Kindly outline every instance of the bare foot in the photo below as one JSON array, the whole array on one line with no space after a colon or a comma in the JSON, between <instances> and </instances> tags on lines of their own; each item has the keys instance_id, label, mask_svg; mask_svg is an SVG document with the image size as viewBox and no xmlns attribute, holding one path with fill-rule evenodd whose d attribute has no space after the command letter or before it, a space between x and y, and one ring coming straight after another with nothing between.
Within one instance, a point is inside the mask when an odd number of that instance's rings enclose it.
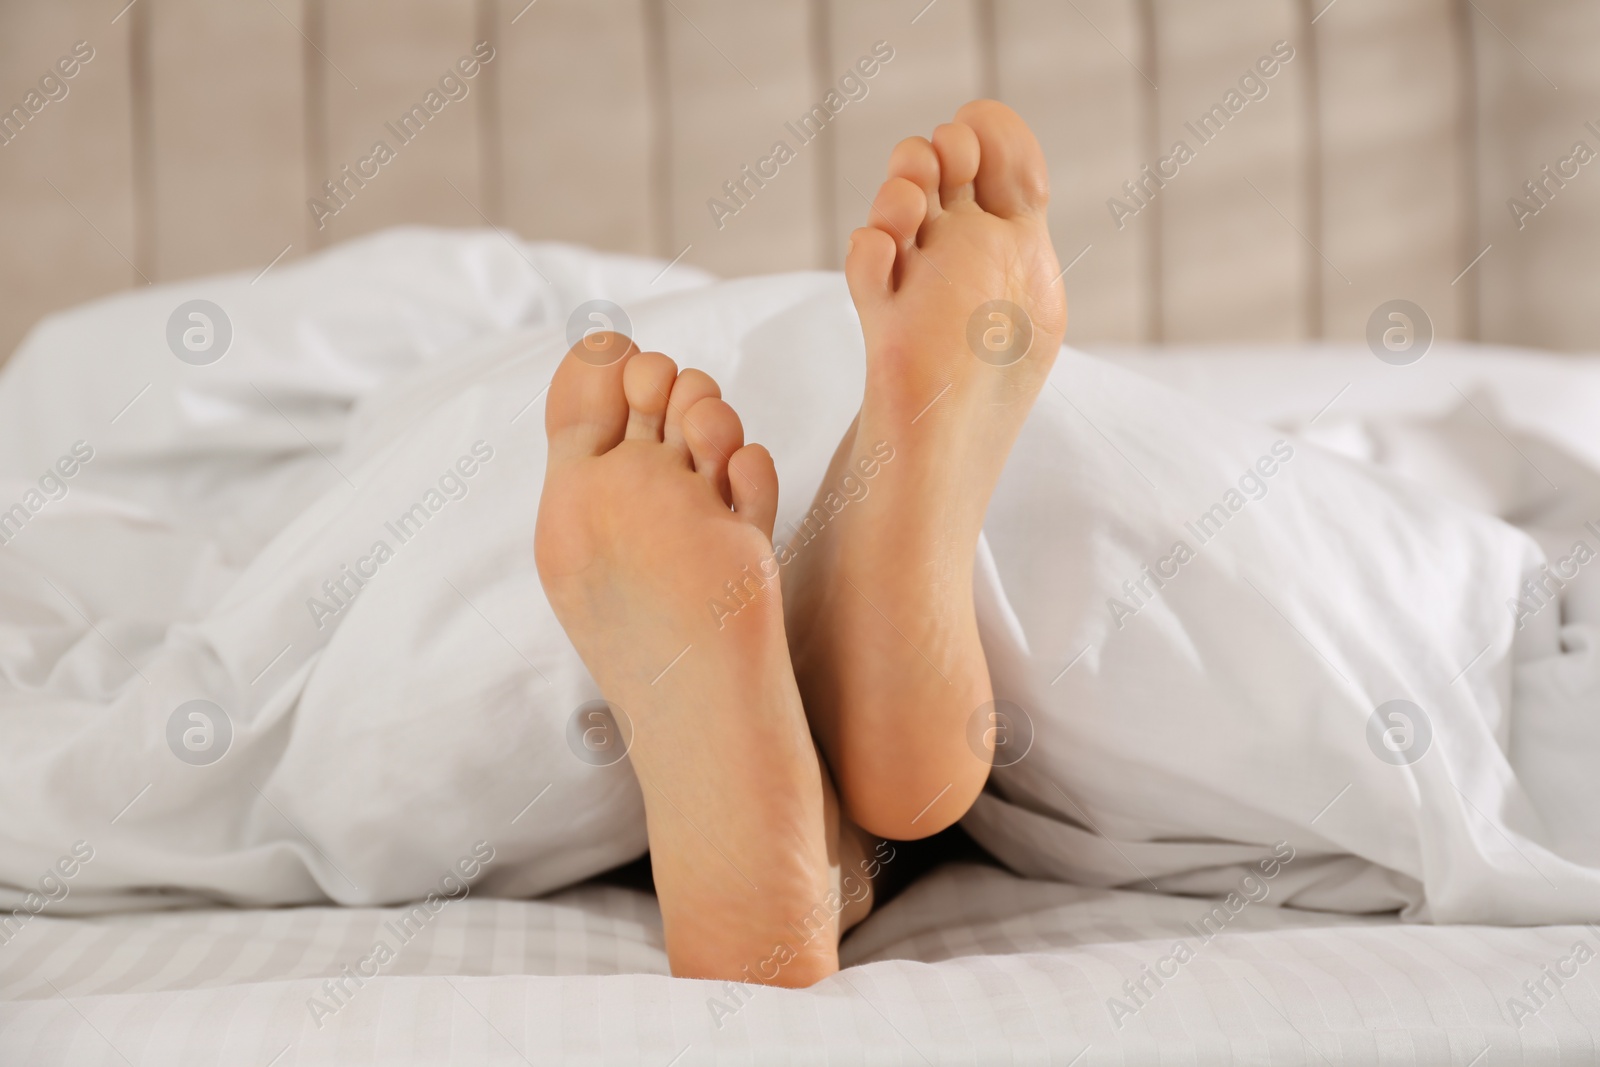
<instances>
[{"instance_id":1,"label":"bare foot","mask_svg":"<svg viewBox=\"0 0 1600 1067\"><path fill-rule=\"evenodd\" d=\"M863 326L867 363L865 394L858 418L840 444L807 523L790 544L784 580L793 661L805 703L850 817L874 834L902 840L926 836L960 819L981 790L989 770L988 757L968 744L967 721L994 697L974 618L971 569L987 503L1017 434L1055 359L1065 326L1065 297L1046 223L1047 177L1042 151L1021 118L1001 103L969 103L929 140L911 137L896 147L866 226L853 232L845 272Z\"/></svg>"},{"instance_id":2,"label":"bare foot","mask_svg":"<svg viewBox=\"0 0 1600 1067\"><path fill-rule=\"evenodd\" d=\"M640 353L625 337L599 334L568 354L552 382L547 409L548 469L537 522L536 559L549 601L607 700L624 711L634 730L629 757L643 788L655 882L660 900L669 960L675 975L802 986L835 972L842 905L836 908L841 862L836 806L808 731L786 646L779 582L755 582L739 612L719 618L707 608L731 580L776 571L770 540L779 491L772 459L761 446L744 444L741 422L707 374L678 369L661 353ZM861 843L846 837L843 863L861 853Z\"/></svg>"}]
</instances>

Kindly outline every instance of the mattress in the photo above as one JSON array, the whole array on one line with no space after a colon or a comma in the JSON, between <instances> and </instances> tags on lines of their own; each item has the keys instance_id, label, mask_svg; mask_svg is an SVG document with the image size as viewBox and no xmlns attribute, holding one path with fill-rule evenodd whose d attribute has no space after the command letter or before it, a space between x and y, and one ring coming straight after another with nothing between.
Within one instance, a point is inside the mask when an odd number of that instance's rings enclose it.
<instances>
[{"instance_id":1,"label":"mattress","mask_svg":"<svg viewBox=\"0 0 1600 1067\"><path fill-rule=\"evenodd\" d=\"M1418 925L1268 907L1246 908L1217 932L1212 901L1024 880L993 867L961 862L934 870L862 925L846 942L844 972L801 992L668 978L658 913L649 893L612 886L585 886L533 902L464 898L428 919L406 922L406 909L207 910L67 919L42 917L0 957L0 1063L30 1065L222 1063L271 1067L346 1064L640 1063L661 1065L748 1063L1362 1064L1595 1063L1600 1004L1595 965L1557 987L1547 978L1579 943L1600 944L1600 931L1578 927L1510 929ZM340 974L383 940L396 948L392 962L361 983ZM1539 1009L1522 983L1542 981L1553 993ZM1514 997L1530 1004L1532 1015L1513 1019L1506 1005ZM1179 942L1193 948L1186 963L1171 962Z\"/></svg>"}]
</instances>

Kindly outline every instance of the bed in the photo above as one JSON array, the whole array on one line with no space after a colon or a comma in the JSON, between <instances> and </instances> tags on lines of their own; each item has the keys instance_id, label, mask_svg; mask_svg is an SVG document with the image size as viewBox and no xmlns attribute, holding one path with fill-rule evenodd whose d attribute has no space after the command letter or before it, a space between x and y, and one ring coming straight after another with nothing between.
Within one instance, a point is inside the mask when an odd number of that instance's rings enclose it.
<instances>
[{"instance_id":1,"label":"bed","mask_svg":"<svg viewBox=\"0 0 1600 1067\"><path fill-rule=\"evenodd\" d=\"M1600 1025L1600 927L1402 924L1395 915L1355 915L1273 906L1247 906L1218 926L1215 899L1022 877L983 858L947 863L924 875L847 937L840 974L801 992L676 979L668 975L658 910L649 892L602 879L552 891L489 883L434 906L199 907L200 897L150 894L107 915L87 890L73 897L85 913L48 909L0 944L0 1062L42 1067L59 1064L223 1063L267 1067L328 1064L639 1063L672 1067L716 1063L1354 1064L1562 1064L1594 1062ZM1600 359L1440 344L1399 380L1363 346L1107 350L1102 356L1231 413L1342 447L1339 429L1373 418L1437 416L1467 396L1492 396L1496 434L1534 432L1599 468ZM363 335L391 317L405 320L384 343L424 352L412 392L429 392L435 355L469 345L445 364L472 365L496 339L538 304L574 303L577 289L552 296L534 274L595 280L611 269L641 291L660 263L594 262L563 246L512 248L497 235L415 232L373 239L357 252L393 306L367 306L357 287L342 294L333 323L356 303ZM244 349L217 366L239 374L271 332L273 299L306 300L341 263L323 256L256 290L246 276L203 283L232 302ZM345 440L345 425L303 420L295 478L323 468L317 449ZM181 287L108 301L100 315L158 313L200 290ZM68 407L134 394L113 382L104 391L60 392ZM475 322L430 327L421 309L431 300ZM316 853L337 848L320 823L294 824ZM318 864L282 825L259 838ZM77 312L41 326L36 344L57 343ZM838 280L809 274L787 284L836 288ZM171 364L161 334L137 341ZM219 409L191 403L189 413L211 426ZM40 366L25 353L11 369L24 379ZM451 277L476 296L480 307L449 288ZM295 336L340 340L334 328ZM386 401L404 412L405 392Z\"/></svg>"}]
</instances>

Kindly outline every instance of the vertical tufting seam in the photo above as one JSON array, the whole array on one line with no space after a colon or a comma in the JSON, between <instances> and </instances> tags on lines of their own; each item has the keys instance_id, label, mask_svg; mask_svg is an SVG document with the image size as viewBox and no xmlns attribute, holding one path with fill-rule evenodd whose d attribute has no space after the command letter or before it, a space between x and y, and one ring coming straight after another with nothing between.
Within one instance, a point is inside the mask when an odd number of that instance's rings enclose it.
<instances>
[{"instance_id":1,"label":"vertical tufting seam","mask_svg":"<svg viewBox=\"0 0 1600 1067\"><path fill-rule=\"evenodd\" d=\"M816 195L817 224L820 230L817 248L819 269L839 270L837 184L840 178L838 169L837 132L830 136L817 138L814 167ZM831 0L808 0L808 43L813 99L821 99L832 86Z\"/></svg>"},{"instance_id":2,"label":"vertical tufting seam","mask_svg":"<svg viewBox=\"0 0 1600 1067\"><path fill-rule=\"evenodd\" d=\"M654 254L663 257L673 256L672 183L672 107L670 87L669 51L665 21L664 0L642 0L645 36L645 58L650 126L649 176L653 193L652 201Z\"/></svg>"},{"instance_id":3,"label":"vertical tufting seam","mask_svg":"<svg viewBox=\"0 0 1600 1067\"><path fill-rule=\"evenodd\" d=\"M1457 165L1459 186L1458 252L1460 264L1468 264L1481 252L1480 157L1481 120L1479 75L1469 0L1452 0L1451 11L1454 34L1457 88ZM1482 338L1480 268L1470 270L1456 282L1457 294L1458 334L1461 339L1476 342Z\"/></svg>"},{"instance_id":4,"label":"vertical tufting seam","mask_svg":"<svg viewBox=\"0 0 1600 1067\"><path fill-rule=\"evenodd\" d=\"M1142 156L1147 159L1159 159L1159 42L1155 0L1136 0L1139 39L1140 69L1146 74L1134 84L1140 95L1140 140ZM1159 344L1165 340L1164 234L1163 198L1155 198L1146 210L1150 213L1150 223L1145 228L1144 313L1143 340L1149 344Z\"/></svg>"},{"instance_id":5,"label":"vertical tufting seam","mask_svg":"<svg viewBox=\"0 0 1600 1067\"><path fill-rule=\"evenodd\" d=\"M1304 91L1302 95L1303 149L1302 162L1302 192L1305 205L1306 247L1302 249L1304 283L1303 306L1305 336L1312 340L1321 340L1325 337L1324 312L1325 275L1321 250L1324 242L1324 152L1322 126L1320 56L1316 34L1314 5L1325 0L1297 0L1296 5L1303 51Z\"/></svg>"},{"instance_id":6,"label":"vertical tufting seam","mask_svg":"<svg viewBox=\"0 0 1600 1067\"><path fill-rule=\"evenodd\" d=\"M480 84L477 111L479 198L491 223L498 227L504 223L503 187L503 137L500 83L500 62L488 66L483 72L487 76ZM499 0L477 0L475 15L477 41L488 41L497 58L501 52Z\"/></svg>"},{"instance_id":7,"label":"vertical tufting seam","mask_svg":"<svg viewBox=\"0 0 1600 1067\"><path fill-rule=\"evenodd\" d=\"M306 179L307 199L319 196L318 183L326 172L328 155L326 71L324 61L317 51L326 44L323 0L304 0L302 7L303 34L302 66ZM312 221L308 221L306 234L307 248L318 249L327 245L322 233Z\"/></svg>"},{"instance_id":8,"label":"vertical tufting seam","mask_svg":"<svg viewBox=\"0 0 1600 1067\"><path fill-rule=\"evenodd\" d=\"M130 278L130 285L157 278L156 234L157 230L157 209L153 136L154 118L151 79L151 61L150 4L134 5L129 12L129 62L128 66L131 137L131 171L133 222L133 271L138 277Z\"/></svg>"},{"instance_id":9,"label":"vertical tufting seam","mask_svg":"<svg viewBox=\"0 0 1600 1067\"><path fill-rule=\"evenodd\" d=\"M974 0L975 35L978 54L979 92L981 96L990 99L1001 99L997 0Z\"/></svg>"}]
</instances>

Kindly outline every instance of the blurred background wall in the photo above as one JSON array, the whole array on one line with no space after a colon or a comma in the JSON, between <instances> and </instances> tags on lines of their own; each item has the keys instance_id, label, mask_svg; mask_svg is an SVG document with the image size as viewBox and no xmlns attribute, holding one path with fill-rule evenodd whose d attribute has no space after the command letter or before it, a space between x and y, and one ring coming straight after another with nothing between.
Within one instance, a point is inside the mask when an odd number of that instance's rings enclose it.
<instances>
[{"instance_id":1,"label":"blurred background wall","mask_svg":"<svg viewBox=\"0 0 1600 1067\"><path fill-rule=\"evenodd\" d=\"M1053 174L1052 226L1072 303L1071 343L1358 340L1377 305L1401 297L1423 306L1440 336L1572 349L1600 349L1600 165L1579 159L1578 144L1600 151L1600 4L1575 0L557 0L60 0L0 4L0 351L6 354L40 315L115 290L230 269L254 273L394 223L505 227L529 239L558 239L682 260L722 274L838 267L846 235L863 217L894 141L945 120L968 98L991 95L1014 105L1041 135Z\"/></svg>"}]
</instances>

